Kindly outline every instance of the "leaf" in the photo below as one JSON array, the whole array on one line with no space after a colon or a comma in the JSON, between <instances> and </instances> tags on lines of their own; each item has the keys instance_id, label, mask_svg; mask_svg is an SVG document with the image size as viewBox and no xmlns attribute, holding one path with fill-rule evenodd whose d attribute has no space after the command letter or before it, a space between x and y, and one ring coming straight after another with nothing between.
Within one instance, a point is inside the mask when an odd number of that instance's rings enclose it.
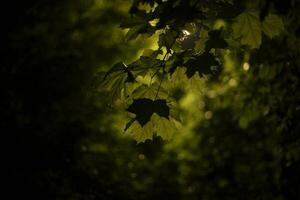
<instances>
[{"instance_id":1,"label":"leaf","mask_svg":"<svg viewBox=\"0 0 300 200\"><path fill-rule=\"evenodd\" d=\"M196 41L195 46L195 51L198 53L203 53L205 49L205 45L209 38L208 34L208 30L207 32L204 28L203 30L201 30L199 37L200 38Z\"/></svg>"},{"instance_id":2,"label":"leaf","mask_svg":"<svg viewBox=\"0 0 300 200\"><path fill-rule=\"evenodd\" d=\"M147 24L140 24L142 25L134 26L132 29L131 27L127 33L126 32L125 38L125 42L127 42L136 38L137 38L137 37L140 33L144 33L147 29Z\"/></svg>"},{"instance_id":3,"label":"leaf","mask_svg":"<svg viewBox=\"0 0 300 200\"><path fill-rule=\"evenodd\" d=\"M106 90L109 92L106 98L110 103L112 103L117 99L121 97L122 90L125 88L125 84L129 82L131 82L129 83L135 82L135 77L125 64L121 62L120 62L116 64L106 73L105 74L101 84L102 89Z\"/></svg>"},{"instance_id":4,"label":"leaf","mask_svg":"<svg viewBox=\"0 0 300 200\"><path fill-rule=\"evenodd\" d=\"M115 64L114 64L109 71L107 71L104 77L105 80L111 73L115 72L124 71L124 70L126 67L124 63L120 62Z\"/></svg>"},{"instance_id":5,"label":"leaf","mask_svg":"<svg viewBox=\"0 0 300 200\"><path fill-rule=\"evenodd\" d=\"M166 102L167 101L162 99L154 100L154 101L150 99L144 98L140 99L135 99L131 105L126 109L127 111L135 114L135 120L137 120L141 126L143 126L150 121L152 115L155 113L162 117L164 117L167 119L169 118L170 110Z\"/></svg>"},{"instance_id":6,"label":"leaf","mask_svg":"<svg viewBox=\"0 0 300 200\"><path fill-rule=\"evenodd\" d=\"M281 34L284 30L284 25L282 20L278 15L270 14L265 19L262 24L262 29L265 34L269 37L272 38Z\"/></svg>"},{"instance_id":7,"label":"leaf","mask_svg":"<svg viewBox=\"0 0 300 200\"><path fill-rule=\"evenodd\" d=\"M149 57L142 56L141 58L140 56L140 62L143 68L144 67L149 69L153 69L158 68L162 65L162 61L158 59Z\"/></svg>"},{"instance_id":8,"label":"leaf","mask_svg":"<svg viewBox=\"0 0 300 200\"><path fill-rule=\"evenodd\" d=\"M217 70L213 69L213 66L219 66L219 62L216 60L215 56L210 53L205 52L205 53L195 57L193 57L186 62L185 65L187 69L186 74L190 79L196 72L198 72L200 76L212 74Z\"/></svg>"},{"instance_id":9,"label":"leaf","mask_svg":"<svg viewBox=\"0 0 300 200\"><path fill-rule=\"evenodd\" d=\"M266 16L268 16L270 8L271 1L270 0L266 0L268 1L265 1L260 11L260 19L261 21L265 20Z\"/></svg>"},{"instance_id":10,"label":"leaf","mask_svg":"<svg viewBox=\"0 0 300 200\"><path fill-rule=\"evenodd\" d=\"M191 57L194 53L194 51L192 50L185 50L178 52L174 52L171 57L169 57L165 64L165 68L171 76L174 72L175 72L178 67L182 67L185 61L186 60Z\"/></svg>"},{"instance_id":11,"label":"leaf","mask_svg":"<svg viewBox=\"0 0 300 200\"><path fill-rule=\"evenodd\" d=\"M174 119L170 118L171 119L164 118L166 117L161 117L155 113L154 113L152 117L151 122L152 120L155 127L156 133L156 134L166 140L170 140L177 131L177 129L176 125L174 121Z\"/></svg>"},{"instance_id":12,"label":"leaf","mask_svg":"<svg viewBox=\"0 0 300 200\"><path fill-rule=\"evenodd\" d=\"M170 140L177 131L181 124L179 122L172 118L169 120L164 117L159 116L158 114L154 113L151 117L150 121L145 124L144 126L141 126L139 122L135 120L132 123L125 131L125 134L137 141L137 143L145 142L148 139L152 139L155 134L165 140Z\"/></svg>"},{"instance_id":13,"label":"leaf","mask_svg":"<svg viewBox=\"0 0 300 200\"><path fill-rule=\"evenodd\" d=\"M238 16L233 24L233 37L237 39L240 39L241 43L241 44L246 45L252 48L257 48L260 46L262 38L261 35L261 24L259 18L259 13L256 11L251 10L247 10Z\"/></svg>"},{"instance_id":14,"label":"leaf","mask_svg":"<svg viewBox=\"0 0 300 200\"><path fill-rule=\"evenodd\" d=\"M220 48L224 49L224 48L228 47L228 43L225 41L221 35L222 31L220 30L213 30L208 33L209 34L209 38L207 42L206 40L205 47L205 49L207 52L213 48Z\"/></svg>"},{"instance_id":15,"label":"leaf","mask_svg":"<svg viewBox=\"0 0 300 200\"><path fill-rule=\"evenodd\" d=\"M177 31L171 30L173 29L168 29L166 32L159 35L159 39L158 43L159 47L166 47L167 49L171 48L171 47L175 41L178 36L178 35Z\"/></svg>"},{"instance_id":16,"label":"leaf","mask_svg":"<svg viewBox=\"0 0 300 200\"><path fill-rule=\"evenodd\" d=\"M152 139L155 132L153 125L151 121L144 126L142 127L138 121L134 120L132 124L125 130L125 134L130 136L132 138L138 142L136 143L144 142L148 139Z\"/></svg>"},{"instance_id":17,"label":"leaf","mask_svg":"<svg viewBox=\"0 0 300 200\"><path fill-rule=\"evenodd\" d=\"M142 25L147 23L148 22L144 19L140 17L131 17L129 18L128 18L124 20L123 21L120 25L121 28L132 28L136 26Z\"/></svg>"},{"instance_id":18,"label":"leaf","mask_svg":"<svg viewBox=\"0 0 300 200\"><path fill-rule=\"evenodd\" d=\"M242 6L235 4L233 4L225 2L220 2L216 5L215 5L217 12L217 18L224 19L231 19L239 15L243 10Z\"/></svg>"},{"instance_id":19,"label":"leaf","mask_svg":"<svg viewBox=\"0 0 300 200\"><path fill-rule=\"evenodd\" d=\"M130 71L134 73L135 76L142 75L140 76L145 76L151 69L155 69L155 70L160 67L161 67L161 60L155 58L143 56L141 56L140 59L128 65L128 69L130 69Z\"/></svg>"},{"instance_id":20,"label":"leaf","mask_svg":"<svg viewBox=\"0 0 300 200\"><path fill-rule=\"evenodd\" d=\"M176 96L179 97L176 95L182 95L182 91L184 93L194 92L192 93L201 93L202 90L204 86L204 82L207 80L205 78L201 78L198 74L196 74L190 78L187 77L186 72L187 71L185 67L178 67L172 75L170 76L168 81L165 81L162 85L169 93L167 94L169 94L168 98L170 99L174 99L176 102ZM171 113L172 111L172 107L170 107L171 109ZM173 113L171 116L174 117ZM178 93L180 94L175 94Z\"/></svg>"},{"instance_id":21,"label":"leaf","mask_svg":"<svg viewBox=\"0 0 300 200\"><path fill-rule=\"evenodd\" d=\"M125 86L126 81L128 77L127 78L127 73L121 72L113 72L102 82L101 87L108 92L107 96L105 96L106 100L111 104L112 103L116 100L121 97L121 95L122 91Z\"/></svg>"},{"instance_id":22,"label":"leaf","mask_svg":"<svg viewBox=\"0 0 300 200\"><path fill-rule=\"evenodd\" d=\"M128 68L123 62L118 62L120 63L117 63L105 74L104 79L105 80L111 73L116 72L127 73L127 77L126 82L134 82L135 79L132 73Z\"/></svg>"},{"instance_id":23,"label":"leaf","mask_svg":"<svg viewBox=\"0 0 300 200\"><path fill-rule=\"evenodd\" d=\"M157 84L153 85L149 85L151 86L143 85L141 86L136 89L132 94L132 98L137 99L141 98L145 98L153 100L155 100L155 98L162 99L167 98L167 91L165 91L165 89Z\"/></svg>"},{"instance_id":24,"label":"leaf","mask_svg":"<svg viewBox=\"0 0 300 200\"><path fill-rule=\"evenodd\" d=\"M145 49L142 56L145 57L156 58L159 54L163 54L163 51L159 49L160 50Z\"/></svg>"}]
</instances>

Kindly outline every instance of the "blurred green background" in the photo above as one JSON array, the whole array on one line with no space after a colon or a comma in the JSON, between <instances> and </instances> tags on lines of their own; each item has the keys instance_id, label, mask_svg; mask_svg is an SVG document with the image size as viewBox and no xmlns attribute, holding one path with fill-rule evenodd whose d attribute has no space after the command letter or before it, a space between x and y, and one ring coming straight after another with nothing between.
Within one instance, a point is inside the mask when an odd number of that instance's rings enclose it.
<instances>
[{"instance_id":1,"label":"blurred green background","mask_svg":"<svg viewBox=\"0 0 300 200\"><path fill-rule=\"evenodd\" d=\"M141 49L153 46L154 39L141 38L128 43L124 42L125 31L119 28L120 22L127 14L131 2L127 0L84 0L70 1L30 0L32 1L9 1L1 10L1 26L3 30L1 38L1 99L1 131L7 178L4 185L9 187L7 199L27 198L32 199L78 200L109 199L204 199L296 199L300 196L298 188L300 184L299 139L299 59L292 60L289 68L279 65L274 65L270 68L264 67L245 70L240 66L226 71L221 82L206 87L203 99L191 103L185 110L189 123L172 141L164 141L159 138L139 144L121 134L114 124L118 111L112 110L102 101L103 94L94 92L95 81L94 76L97 72L107 70L114 63L121 61L131 62L141 54ZM259 59L266 59L292 51L298 56L294 46L296 38L291 37L281 42L263 44ZM193 108L201 106L196 114Z\"/></svg>"}]
</instances>

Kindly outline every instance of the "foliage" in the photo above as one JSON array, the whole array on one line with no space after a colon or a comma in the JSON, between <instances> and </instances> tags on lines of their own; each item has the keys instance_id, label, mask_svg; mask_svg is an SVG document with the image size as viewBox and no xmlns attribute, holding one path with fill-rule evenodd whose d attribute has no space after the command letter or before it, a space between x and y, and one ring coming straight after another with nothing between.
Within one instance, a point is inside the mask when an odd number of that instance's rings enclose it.
<instances>
[{"instance_id":1,"label":"foliage","mask_svg":"<svg viewBox=\"0 0 300 200\"><path fill-rule=\"evenodd\" d=\"M129 1L119 0L85 0L80 1L22 0L8 1L1 13L3 22L2 51L3 57L0 62L2 95L1 104L1 130L4 146L4 162L9 179L4 181L5 192L10 193L3 198L20 199L68 199L72 200L117 199L143 200L150 199L206 199L210 200L227 199L299 199L300 154L299 95L300 62L299 57L299 1L259 0L252 1L226 0L133 0L131 6Z\"/></svg>"},{"instance_id":2,"label":"foliage","mask_svg":"<svg viewBox=\"0 0 300 200\"><path fill-rule=\"evenodd\" d=\"M173 107L179 108L178 101L170 95L171 91L164 87L163 82L171 81L169 77L181 67L185 68L185 73L188 78L191 78L197 74L210 80L216 80L221 73L224 65L224 55L228 52L233 55L242 55L246 56L260 47L263 39L266 40L283 35L284 31L283 16L278 15L271 7L267 9L267 15L262 19L260 19L260 14L265 5L257 1L252 2L224 1L209 1L211 2L192 0L194 1L140 1L136 0L132 5L128 19L124 20L120 27L129 28L126 39L134 39L140 34L146 34L150 36L154 34L158 35L158 48L147 54L141 56L139 60L127 65L127 67L122 69L123 73L110 79L110 85L104 89L109 90L116 97L109 102L111 103L120 98L129 108L138 101L150 101L149 97L145 94L140 96L135 95L136 91L146 86L138 80L141 77L150 76L151 80L146 84L149 91L157 91L152 100L164 99L172 102ZM139 113L136 119L143 117L145 121L137 120L142 127L150 121L151 115L157 111L153 110L151 112ZM134 82L134 79L137 83L134 88L129 91L127 82ZM137 68L143 69L143 74L137 73ZM160 94L161 91L165 91L167 98ZM152 108L144 104L145 110ZM126 126L125 131L132 122L132 119ZM115 71L115 65L108 73ZM124 77L126 74L130 77L130 81ZM132 113L137 114L130 109L126 110ZM173 117L171 113L169 117ZM145 50L149 52L152 50Z\"/></svg>"},{"instance_id":3,"label":"foliage","mask_svg":"<svg viewBox=\"0 0 300 200\"><path fill-rule=\"evenodd\" d=\"M278 1L192 1L143 1L135 0L130 11L131 16L125 21L134 21L138 18L142 20L147 29L137 30L134 25L127 27L134 29L136 34L158 35L157 48L151 51L160 53L146 55L154 63L142 76L131 71L136 81L136 86L127 94L119 97L124 103L124 109L135 114L126 126L125 133L132 137L138 142L144 142L157 136L170 140L170 132L174 141L168 144L166 151L170 157L175 156L178 160L178 177L181 199L292 199L300 197L295 187L299 182L294 179L291 174L299 174L299 148L295 146L299 143L299 127L296 122L299 118L299 17L296 16L299 11L299 3L292 1L282 3ZM168 125L162 134L156 127L161 122L151 119L157 117L158 108L144 104L138 110L132 109L139 101L148 102L163 101L171 103L161 105L161 109L166 110L166 105L178 112L171 112L160 120L166 121L175 118L180 126ZM152 96L147 94L135 96L135 91L140 87L152 90ZM186 86L193 80L199 86L194 90ZM141 82L141 77L151 77L149 82ZM137 60L141 68L145 68L142 62Z\"/></svg>"}]
</instances>

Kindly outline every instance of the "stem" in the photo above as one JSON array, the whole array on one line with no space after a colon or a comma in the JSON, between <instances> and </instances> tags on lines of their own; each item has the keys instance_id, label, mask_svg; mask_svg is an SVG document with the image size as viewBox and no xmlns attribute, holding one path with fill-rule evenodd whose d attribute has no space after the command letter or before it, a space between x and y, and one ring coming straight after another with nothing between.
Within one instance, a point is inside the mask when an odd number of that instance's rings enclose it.
<instances>
[{"instance_id":1,"label":"stem","mask_svg":"<svg viewBox=\"0 0 300 200\"><path fill-rule=\"evenodd\" d=\"M171 52L171 49L175 43L180 34L180 29L177 33L177 35L175 36L173 41L171 42L169 47L166 47L167 51L163 59L159 68L154 74L151 78L151 82L150 83L152 82L152 78L154 78L157 74L160 68L163 68L163 76L161 80L160 81L158 89L155 96L154 100L156 100L162 84L162 82L166 74L165 67L166 60L167 58L167 54L168 56ZM196 4L198 4L200 0L197 0L193 6L194 7L198 5ZM184 21L182 26L184 26L186 22L185 23Z\"/></svg>"}]
</instances>

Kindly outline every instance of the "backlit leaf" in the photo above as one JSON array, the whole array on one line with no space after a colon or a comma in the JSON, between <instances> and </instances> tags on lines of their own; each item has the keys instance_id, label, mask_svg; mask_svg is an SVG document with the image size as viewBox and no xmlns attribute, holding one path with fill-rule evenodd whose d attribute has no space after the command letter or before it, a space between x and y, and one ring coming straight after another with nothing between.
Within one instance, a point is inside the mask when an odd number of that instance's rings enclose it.
<instances>
[{"instance_id":1,"label":"backlit leaf","mask_svg":"<svg viewBox=\"0 0 300 200\"><path fill-rule=\"evenodd\" d=\"M232 28L233 28L233 37L237 39L240 39L241 43L241 44L246 45L252 48L257 48L260 46L261 42L261 24L259 18L259 12L251 10L247 10L241 14L236 18Z\"/></svg>"},{"instance_id":2,"label":"backlit leaf","mask_svg":"<svg viewBox=\"0 0 300 200\"><path fill-rule=\"evenodd\" d=\"M139 122L135 120L129 127L126 131L125 129L125 134L129 136L134 139L137 143L144 142L148 139L150 139L150 141L153 137L154 132L155 133L153 128L153 124L150 122L146 124L142 127Z\"/></svg>"},{"instance_id":3,"label":"backlit leaf","mask_svg":"<svg viewBox=\"0 0 300 200\"><path fill-rule=\"evenodd\" d=\"M161 117L155 113L154 113L152 117L153 122L155 126L156 134L166 140L170 140L176 132L177 130L177 128L173 120L174 119L168 119L164 117Z\"/></svg>"},{"instance_id":4,"label":"backlit leaf","mask_svg":"<svg viewBox=\"0 0 300 200\"><path fill-rule=\"evenodd\" d=\"M155 85L149 85L151 86L146 85L142 85L136 89L134 91L132 94L132 98L136 99L143 98L147 98L152 100L159 99L163 99L167 98L167 91L165 91L165 89L157 84L153 84Z\"/></svg>"}]
</instances>

